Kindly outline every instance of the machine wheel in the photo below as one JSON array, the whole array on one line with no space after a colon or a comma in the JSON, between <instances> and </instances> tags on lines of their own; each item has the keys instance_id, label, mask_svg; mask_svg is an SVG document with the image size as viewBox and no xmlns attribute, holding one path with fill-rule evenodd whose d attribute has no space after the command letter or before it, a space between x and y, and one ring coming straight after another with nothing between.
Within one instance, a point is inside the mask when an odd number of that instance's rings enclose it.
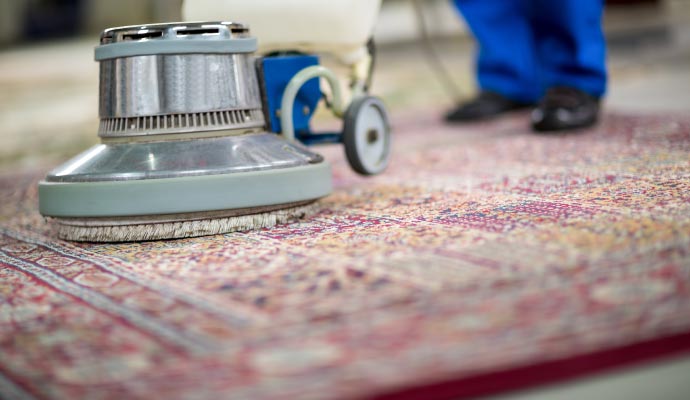
<instances>
[{"instance_id":1,"label":"machine wheel","mask_svg":"<svg viewBox=\"0 0 690 400\"><path fill-rule=\"evenodd\" d=\"M344 116L343 140L347 159L351 167L361 175L373 175L381 173L388 165L390 150L390 127L385 107L380 99L370 96L362 96L353 100L347 109Z\"/></svg>"}]
</instances>

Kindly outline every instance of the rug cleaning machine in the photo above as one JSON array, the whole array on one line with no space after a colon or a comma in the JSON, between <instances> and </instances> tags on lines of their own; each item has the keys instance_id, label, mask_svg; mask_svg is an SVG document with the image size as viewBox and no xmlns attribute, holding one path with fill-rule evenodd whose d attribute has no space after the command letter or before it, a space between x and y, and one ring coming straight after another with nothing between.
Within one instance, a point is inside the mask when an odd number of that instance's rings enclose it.
<instances>
[{"instance_id":1,"label":"rug cleaning machine","mask_svg":"<svg viewBox=\"0 0 690 400\"><path fill-rule=\"evenodd\" d=\"M367 93L366 82L372 70L353 80L353 97L345 108L338 79L316 56L292 51L282 51L256 58L257 42L245 24L226 22L186 22L113 28L103 31L94 57L100 64L99 144L52 170L39 185L39 207L41 214L53 220L60 238L77 241L114 242L181 238L260 228L290 221L313 212L313 202L332 192L331 170L327 160L304 145L343 142L350 166L361 175L382 173L389 161L390 127L383 102ZM323 97L319 78L324 78L331 88L327 104L336 116L343 118L343 130L335 133L312 133L309 122Z\"/></svg>"}]
</instances>

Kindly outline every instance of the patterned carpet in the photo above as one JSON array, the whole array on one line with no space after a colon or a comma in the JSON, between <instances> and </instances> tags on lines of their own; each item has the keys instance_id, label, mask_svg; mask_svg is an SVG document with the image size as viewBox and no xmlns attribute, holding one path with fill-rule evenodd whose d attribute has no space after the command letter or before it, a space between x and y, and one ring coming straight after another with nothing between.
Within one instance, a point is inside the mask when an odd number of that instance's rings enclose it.
<instances>
[{"instance_id":1,"label":"patterned carpet","mask_svg":"<svg viewBox=\"0 0 690 400\"><path fill-rule=\"evenodd\" d=\"M440 125L434 112L395 117L394 159L387 174L371 179L358 178L347 168L340 146L319 149L334 165L336 191L321 202L321 210L312 220L267 230L184 240L109 245L77 244L57 241L36 211L36 182L45 171L25 171L0 178L0 398L46 398L323 399L377 397L462 398L572 376L690 349L690 118L671 115L644 116L609 114L598 128L570 136L537 136L526 129L526 114L518 114L499 121L460 128Z\"/></svg>"}]
</instances>

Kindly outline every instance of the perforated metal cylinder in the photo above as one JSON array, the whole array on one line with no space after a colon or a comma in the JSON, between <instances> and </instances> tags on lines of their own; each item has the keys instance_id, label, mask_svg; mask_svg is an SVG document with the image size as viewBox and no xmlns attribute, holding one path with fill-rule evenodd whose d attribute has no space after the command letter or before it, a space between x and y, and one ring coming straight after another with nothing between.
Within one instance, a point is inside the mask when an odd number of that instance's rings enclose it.
<instances>
[{"instance_id":1,"label":"perforated metal cylinder","mask_svg":"<svg viewBox=\"0 0 690 400\"><path fill-rule=\"evenodd\" d=\"M96 57L100 64L99 115L101 119L99 137L120 137L259 127L265 126L258 82L251 52L254 48L247 28L241 24L220 22L216 23L177 23L115 28L103 32L100 45L96 50Z\"/></svg>"}]
</instances>

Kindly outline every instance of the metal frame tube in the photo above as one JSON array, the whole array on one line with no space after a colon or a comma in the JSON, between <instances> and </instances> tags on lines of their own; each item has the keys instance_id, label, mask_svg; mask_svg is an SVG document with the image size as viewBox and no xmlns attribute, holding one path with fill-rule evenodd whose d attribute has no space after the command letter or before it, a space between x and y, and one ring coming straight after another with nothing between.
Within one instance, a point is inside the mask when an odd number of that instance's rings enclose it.
<instances>
[{"instance_id":1,"label":"metal frame tube","mask_svg":"<svg viewBox=\"0 0 690 400\"><path fill-rule=\"evenodd\" d=\"M332 94L332 100L331 109L334 115L340 118L344 114L342 98L342 93L338 79L334 72L323 66L318 65L305 68L299 72L291 79L286 88L282 97L280 118L281 126L281 133L286 140L294 140L293 107L295 98L301 87L308 81L317 77L325 78L331 88Z\"/></svg>"}]
</instances>

